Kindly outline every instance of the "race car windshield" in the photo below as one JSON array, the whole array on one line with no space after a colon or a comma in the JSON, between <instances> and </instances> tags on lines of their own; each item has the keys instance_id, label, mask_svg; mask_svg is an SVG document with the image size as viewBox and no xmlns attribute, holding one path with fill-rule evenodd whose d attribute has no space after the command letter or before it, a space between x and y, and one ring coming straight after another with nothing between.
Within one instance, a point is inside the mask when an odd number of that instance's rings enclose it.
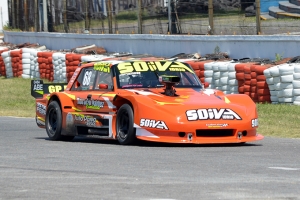
<instances>
[{"instance_id":1,"label":"race car windshield","mask_svg":"<svg viewBox=\"0 0 300 200\"><path fill-rule=\"evenodd\" d=\"M195 74L193 70L192 70L185 65L183 69L176 67L177 71L170 71L168 67L165 71L159 70L144 70L148 68L143 67L143 71L135 68L133 63L131 68L128 63L126 66L128 68L123 68L123 66L117 67L116 73L118 88L128 89L133 88L159 88L164 86L159 80L159 76L170 76L174 77L175 76L180 77L180 81L174 86L177 88L203 88L198 78ZM161 63L166 65L169 63ZM122 69L126 69L123 72ZM169 66L174 66L170 64ZM181 65L176 65L177 67ZM168 62L171 63L173 62Z\"/></svg>"}]
</instances>

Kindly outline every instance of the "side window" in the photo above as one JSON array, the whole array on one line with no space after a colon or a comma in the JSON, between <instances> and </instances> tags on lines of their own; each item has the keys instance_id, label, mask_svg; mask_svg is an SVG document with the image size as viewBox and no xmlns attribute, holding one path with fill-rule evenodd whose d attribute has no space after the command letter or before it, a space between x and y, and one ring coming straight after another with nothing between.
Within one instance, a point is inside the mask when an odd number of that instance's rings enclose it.
<instances>
[{"instance_id":1,"label":"side window","mask_svg":"<svg viewBox=\"0 0 300 200\"><path fill-rule=\"evenodd\" d=\"M81 73L77 79L74 83L71 90L82 91L93 90L94 85L95 81L95 77L97 72L91 68L86 68L81 71Z\"/></svg>"}]
</instances>

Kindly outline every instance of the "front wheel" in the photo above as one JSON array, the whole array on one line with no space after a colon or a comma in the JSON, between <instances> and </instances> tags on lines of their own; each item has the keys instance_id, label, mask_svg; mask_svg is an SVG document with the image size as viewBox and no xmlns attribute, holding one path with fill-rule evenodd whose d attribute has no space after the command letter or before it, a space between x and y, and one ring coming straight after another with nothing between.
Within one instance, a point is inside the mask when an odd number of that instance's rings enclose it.
<instances>
[{"instance_id":1,"label":"front wheel","mask_svg":"<svg viewBox=\"0 0 300 200\"><path fill-rule=\"evenodd\" d=\"M73 139L75 137L73 136L63 136L61 135L62 127L62 112L60 106L57 101L52 101L49 105L47 109L45 122L46 130L48 137L52 140L60 140L69 141Z\"/></svg>"},{"instance_id":2,"label":"front wheel","mask_svg":"<svg viewBox=\"0 0 300 200\"><path fill-rule=\"evenodd\" d=\"M134 122L133 119L134 119L133 115L133 111L130 105L126 104L123 104L118 111L117 116L116 123L117 139L120 144L125 145L133 144L136 139L135 129L133 126Z\"/></svg>"}]
</instances>

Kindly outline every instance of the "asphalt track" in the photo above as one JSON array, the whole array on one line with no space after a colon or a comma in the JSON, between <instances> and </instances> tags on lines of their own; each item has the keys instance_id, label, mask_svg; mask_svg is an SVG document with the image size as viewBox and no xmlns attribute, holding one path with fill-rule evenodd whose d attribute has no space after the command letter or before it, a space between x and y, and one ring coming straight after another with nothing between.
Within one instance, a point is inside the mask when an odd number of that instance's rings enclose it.
<instances>
[{"instance_id":1,"label":"asphalt track","mask_svg":"<svg viewBox=\"0 0 300 200\"><path fill-rule=\"evenodd\" d=\"M167 200L224 199L300 199L300 139L282 139L267 137L262 141L241 145L172 145L140 142L135 146L122 146L114 141L86 138L76 138L71 142L59 142L47 140L46 131L37 127L33 118L0 117L0 199L84 199Z\"/></svg>"}]
</instances>

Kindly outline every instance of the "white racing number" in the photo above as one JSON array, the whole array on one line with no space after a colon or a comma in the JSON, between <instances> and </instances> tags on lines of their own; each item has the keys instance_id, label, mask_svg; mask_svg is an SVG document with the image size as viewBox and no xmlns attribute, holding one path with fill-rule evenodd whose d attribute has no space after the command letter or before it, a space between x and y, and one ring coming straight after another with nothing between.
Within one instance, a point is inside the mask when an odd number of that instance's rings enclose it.
<instances>
[{"instance_id":1,"label":"white racing number","mask_svg":"<svg viewBox=\"0 0 300 200\"><path fill-rule=\"evenodd\" d=\"M256 118L257 119L252 119L251 122L252 128L257 127L258 127L258 119Z\"/></svg>"},{"instance_id":2,"label":"white racing number","mask_svg":"<svg viewBox=\"0 0 300 200\"><path fill-rule=\"evenodd\" d=\"M84 75L83 82L83 86L89 86L91 80L92 72L93 71L86 71Z\"/></svg>"}]
</instances>

